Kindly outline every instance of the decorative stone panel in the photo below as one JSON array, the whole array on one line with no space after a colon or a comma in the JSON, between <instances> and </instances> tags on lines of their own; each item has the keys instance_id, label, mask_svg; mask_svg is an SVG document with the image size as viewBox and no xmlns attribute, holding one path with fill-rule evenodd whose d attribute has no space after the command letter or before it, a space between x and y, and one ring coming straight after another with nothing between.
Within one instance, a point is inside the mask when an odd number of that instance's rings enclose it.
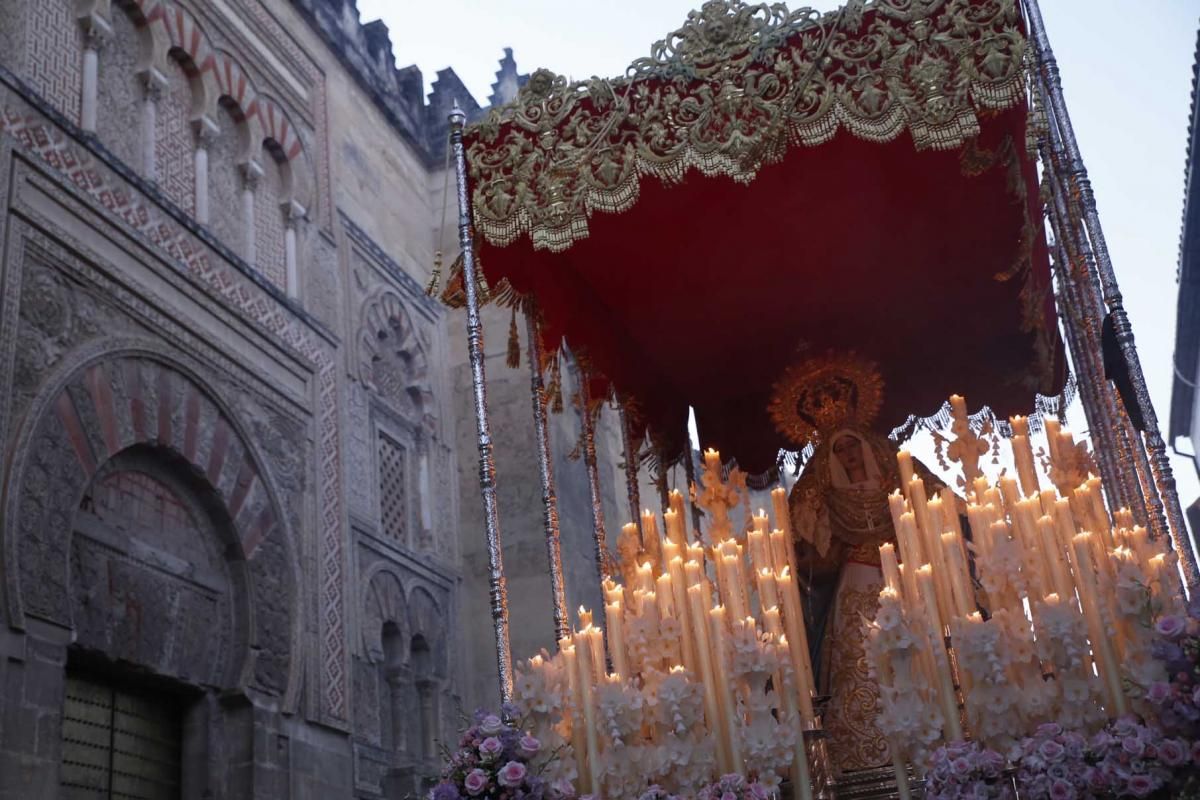
<instances>
[{"instance_id":1,"label":"decorative stone panel","mask_svg":"<svg viewBox=\"0 0 1200 800\"><path fill-rule=\"evenodd\" d=\"M380 514L381 532L399 545L408 545L409 512L407 484L406 453L405 448L385 433L379 432L378 463L380 487Z\"/></svg>"}]
</instances>

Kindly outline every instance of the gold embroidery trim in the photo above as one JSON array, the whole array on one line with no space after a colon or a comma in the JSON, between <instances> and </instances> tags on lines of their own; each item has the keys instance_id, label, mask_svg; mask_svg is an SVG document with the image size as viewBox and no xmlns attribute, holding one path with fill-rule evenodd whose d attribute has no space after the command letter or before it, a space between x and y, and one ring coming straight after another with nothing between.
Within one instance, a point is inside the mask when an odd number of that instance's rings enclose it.
<instances>
[{"instance_id":1,"label":"gold embroidery trim","mask_svg":"<svg viewBox=\"0 0 1200 800\"><path fill-rule=\"evenodd\" d=\"M492 244L503 247L528 232L536 248L560 252L588 234L588 219L593 212L621 213L635 204L643 176L675 184L692 168L708 176L725 175L745 184L752 181L762 166L780 160L788 146L817 146L844 129L866 141L888 142L908 130L917 149L955 149L980 132L979 112L1011 108L1024 101L1024 39L1015 0L853 0L839 11L823 15L809 8L790 12L782 3L750 5L740 0L710 0L618 79L572 82L547 70L535 71L512 104L497 108L469 129L467 153L477 230Z\"/></svg>"}]
</instances>

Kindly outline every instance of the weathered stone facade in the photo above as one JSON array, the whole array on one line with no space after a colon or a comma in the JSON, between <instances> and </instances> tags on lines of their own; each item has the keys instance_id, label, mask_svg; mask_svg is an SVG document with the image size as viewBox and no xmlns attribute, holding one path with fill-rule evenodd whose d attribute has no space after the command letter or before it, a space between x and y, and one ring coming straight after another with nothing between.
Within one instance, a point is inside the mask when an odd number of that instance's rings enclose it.
<instances>
[{"instance_id":1,"label":"weathered stone facade","mask_svg":"<svg viewBox=\"0 0 1200 800\"><path fill-rule=\"evenodd\" d=\"M451 70L441 72L427 100L416 68L395 69L386 26L360 23L352 0L0 0L0 569L0 800L110 796L71 788L104 768L78 762L63 722L83 700L71 694L75 676L176 709L179 798L399 798L417 791L438 767L438 744L453 736L463 712L496 701L494 648L487 608L487 572L463 321L423 293L436 249L454 250L453 198L445 198L445 116L455 99L472 113L480 108ZM508 316L489 309L487 342L515 652L525 656L553 643L527 366L513 372L504 363ZM599 604L590 540L591 508L582 464L566 458L578 438L578 418L570 411L552 419L570 603ZM608 522L617 528L617 438L606 422L600 442ZM500 65L493 104L512 94L520 79L509 51Z\"/></svg>"}]
</instances>

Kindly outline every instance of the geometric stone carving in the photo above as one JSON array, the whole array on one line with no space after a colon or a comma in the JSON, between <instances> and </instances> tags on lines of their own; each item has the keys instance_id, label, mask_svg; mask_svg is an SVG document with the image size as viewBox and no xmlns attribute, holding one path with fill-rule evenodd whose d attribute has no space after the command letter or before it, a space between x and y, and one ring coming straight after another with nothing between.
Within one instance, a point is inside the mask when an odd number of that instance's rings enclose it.
<instances>
[{"instance_id":1,"label":"geometric stone carving","mask_svg":"<svg viewBox=\"0 0 1200 800\"><path fill-rule=\"evenodd\" d=\"M339 429L337 361L326 344L245 279L235 267L217 258L151 200L131 190L102 160L36 114L19 104L0 110L0 133L16 143L21 152L48 168L64 173L92 203L98 204L133 228L144 241L170 258L235 313L251 319L299 353L314 366L316 385L316 458L319 544L316 550L320 651L318 685L321 719L335 723L348 720L348 663L345 634L345 559L341 448ZM20 571L12 527L17 496L9 491L9 505L2 517L9 550L2 562L10 577L4 588L15 600L9 607L10 618L18 625L23 617L16 578ZM288 696L295 702L298 687L296 670L289 670ZM54 514L42 507L64 530L70 523L66 513ZM64 497L60 507L70 512L78 498ZM63 442L51 440L38 451L47 454ZM259 103L256 117L272 116ZM63 580L47 590L65 591ZM22 436L31 440L36 432L28 429ZM41 410L31 420L41 420Z\"/></svg>"},{"instance_id":2,"label":"geometric stone carving","mask_svg":"<svg viewBox=\"0 0 1200 800\"><path fill-rule=\"evenodd\" d=\"M248 655L245 640L248 612L244 581L235 586L227 556L231 542L221 540L229 532L203 508L193 483L167 460L148 448L135 448L119 455L98 471L75 518L71 552L71 576L76 643L91 650L197 685L230 687Z\"/></svg>"},{"instance_id":3,"label":"geometric stone carving","mask_svg":"<svg viewBox=\"0 0 1200 800\"><path fill-rule=\"evenodd\" d=\"M386 291L367 304L362 315L364 321L359 331L358 344L359 379L398 410L419 421L433 412L432 395L429 385L429 367L425 344L415 327L411 316L398 295L391 291Z\"/></svg>"},{"instance_id":4,"label":"geometric stone carving","mask_svg":"<svg viewBox=\"0 0 1200 800\"><path fill-rule=\"evenodd\" d=\"M147 450L186 467L211 509L217 509L229 534L228 549L244 563L249 585L249 627L259 638L248 642L249 650L260 652L248 681L261 691L280 696L293 690L293 624L296 562L277 503L237 422L189 375L153 356L130 355L101 358L78 369L62 384L45 392L30 413L31 424L16 453L4 516L6 558L4 579L11 624L21 628L27 614L70 628L75 627L69 564L76 511L99 474L103 489L105 463ZM95 487L84 507L95 507Z\"/></svg>"},{"instance_id":5,"label":"geometric stone carving","mask_svg":"<svg viewBox=\"0 0 1200 800\"><path fill-rule=\"evenodd\" d=\"M407 606L403 589L396 575L388 570L382 570L375 573L367 586L364 608L365 613L362 627L364 652L368 660L374 664L382 663L385 656L383 637L384 625L389 624L398 627L403 640L408 640L410 628Z\"/></svg>"}]
</instances>

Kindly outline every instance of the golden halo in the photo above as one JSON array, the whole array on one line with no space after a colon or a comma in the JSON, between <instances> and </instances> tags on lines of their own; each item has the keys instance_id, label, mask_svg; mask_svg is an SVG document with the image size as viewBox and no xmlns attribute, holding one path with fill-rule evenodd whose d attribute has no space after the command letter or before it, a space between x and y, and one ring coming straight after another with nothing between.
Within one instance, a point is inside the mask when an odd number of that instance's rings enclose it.
<instances>
[{"instance_id":1,"label":"golden halo","mask_svg":"<svg viewBox=\"0 0 1200 800\"><path fill-rule=\"evenodd\" d=\"M822 434L827 435L837 428L849 425L870 426L878 415L883 399L883 381L876 364L853 353L830 353L789 367L774 385L768 411L778 431L797 447L818 443Z\"/></svg>"}]
</instances>

